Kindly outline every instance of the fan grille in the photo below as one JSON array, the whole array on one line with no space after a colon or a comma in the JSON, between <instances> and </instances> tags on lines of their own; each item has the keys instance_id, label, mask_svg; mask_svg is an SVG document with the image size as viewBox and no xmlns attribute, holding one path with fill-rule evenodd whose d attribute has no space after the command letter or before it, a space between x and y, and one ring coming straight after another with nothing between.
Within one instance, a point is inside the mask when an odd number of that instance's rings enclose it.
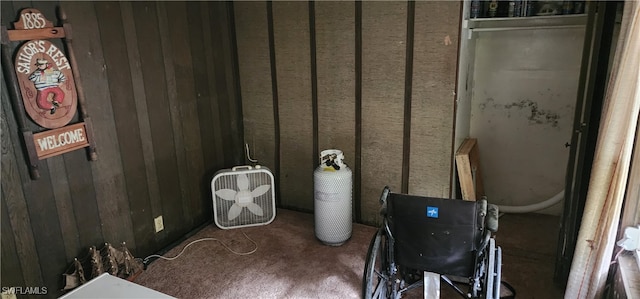
<instances>
[{"instance_id":1,"label":"fan grille","mask_svg":"<svg viewBox=\"0 0 640 299\"><path fill-rule=\"evenodd\" d=\"M273 176L268 170L264 169L241 171L233 171L227 170L219 172L214 178L212 182L212 187L214 211L214 219L217 226L224 229L263 225L270 223L275 217L275 202L274 181ZM259 196L253 197L253 202L263 210L263 216L256 215L247 208L243 207L240 213L236 218L229 220L229 211L236 201L226 200L217 195L216 192L223 189L229 189L237 191L241 190L238 185L238 176L243 174L247 176L249 184L248 191L254 190L258 187L264 185L270 186L269 190L265 193Z\"/></svg>"}]
</instances>

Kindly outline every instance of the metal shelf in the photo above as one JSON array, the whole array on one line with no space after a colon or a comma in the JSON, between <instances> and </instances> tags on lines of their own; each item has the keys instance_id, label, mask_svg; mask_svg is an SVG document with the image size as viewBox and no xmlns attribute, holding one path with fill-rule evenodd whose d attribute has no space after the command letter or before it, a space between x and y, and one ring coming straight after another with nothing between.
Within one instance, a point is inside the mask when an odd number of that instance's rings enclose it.
<instances>
[{"instance_id":1,"label":"metal shelf","mask_svg":"<svg viewBox=\"0 0 640 299\"><path fill-rule=\"evenodd\" d=\"M467 29L478 32L483 31L521 30L541 29L570 28L584 27L587 22L587 14L574 14L572 15L535 16L529 17L493 18L477 18L465 20Z\"/></svg>"}]
</instances>

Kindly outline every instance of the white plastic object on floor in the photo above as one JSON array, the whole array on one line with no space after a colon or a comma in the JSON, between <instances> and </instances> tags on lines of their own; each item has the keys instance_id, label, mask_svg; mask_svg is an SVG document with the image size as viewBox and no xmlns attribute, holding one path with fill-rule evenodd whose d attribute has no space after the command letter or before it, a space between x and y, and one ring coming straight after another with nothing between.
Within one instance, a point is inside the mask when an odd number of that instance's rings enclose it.
<instances>
[{"instance_id":1,"label":"white plastic object on floor","mask_svg":"<svg viewBox=\"0 0 640 299\"><path fill-rule=\"evenodd\" d=\"M106 273L104 273L99 276L78 287L66 294L60 297L60 299L64 299L81 298L85 299L98 298L159 298L176 298L165 294Z\"/></svg>"},{"instance_id":2,"label":"white plastic object on floor","mask_svg":"<svg viewBox=\"0 0 640 299\"><path fill-rule=\"evenodd\" d=\"M558 203L564 199L564 189L562 191L550 198L544 201L537 203L529 205L521 206L514 206L498 205L500 213L528 213L538 211L543 209L548 208Z\"/></svg>"}]
</instances>

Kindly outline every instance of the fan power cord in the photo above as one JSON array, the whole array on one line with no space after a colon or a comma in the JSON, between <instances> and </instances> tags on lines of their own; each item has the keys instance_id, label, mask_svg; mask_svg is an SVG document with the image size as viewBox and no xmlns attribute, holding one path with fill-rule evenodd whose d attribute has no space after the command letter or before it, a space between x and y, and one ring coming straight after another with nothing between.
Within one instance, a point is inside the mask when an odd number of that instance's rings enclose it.
<instances>
[{"instance_id":1,"label":"fan power cord","mask_svg":"<svg viewBox=\"0 0 640 299\"><path fill-rule=\"evenodd\" d=\"M173 257L165 257L161 255L156 255L156 254L148 256L142 260L146 266L151 258L158 258L171 261L176 259L182 255L189 246L196 243L204 241L215 241L219 242L222 246L230 252L237 255L248 255L252 254L256 252L258 248L258 244L253 240L243 231L242 233L248 240L254 244L254 249L247 252L238 252L230 248L230 247L220 240L215 238L203 238L193 241L188 244L182 249L180 253Z\"/></svg>"}]
</instances>

